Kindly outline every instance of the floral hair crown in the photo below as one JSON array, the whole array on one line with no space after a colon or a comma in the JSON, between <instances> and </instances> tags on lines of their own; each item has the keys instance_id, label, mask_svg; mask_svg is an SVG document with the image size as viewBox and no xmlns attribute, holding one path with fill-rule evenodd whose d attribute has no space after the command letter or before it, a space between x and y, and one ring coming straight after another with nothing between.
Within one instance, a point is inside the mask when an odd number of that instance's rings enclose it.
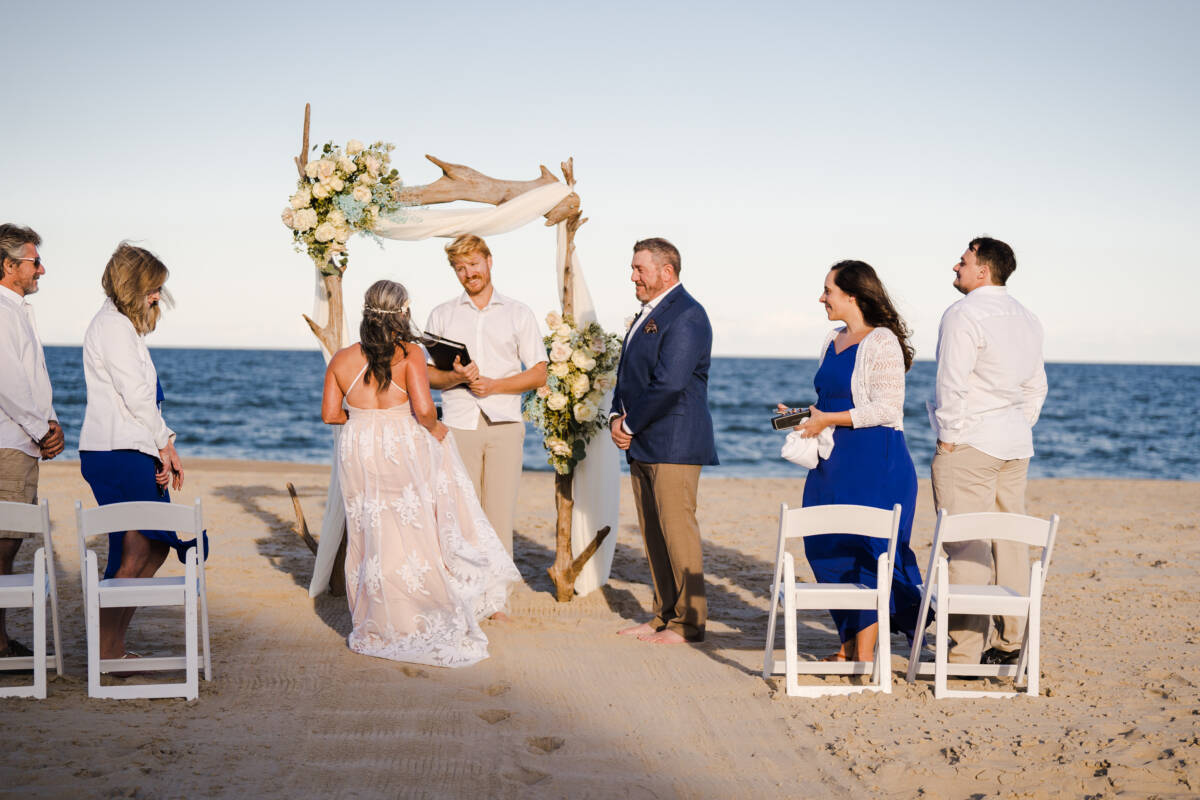
<instances>
[{"instance_id":1,"label":"floral hair crown","mask_svg":"<svg viewBox=\"0 0 1200 800\"><path fill-rule=\"evenodd\" d=\"M409 309L409 305L406 301L399 309L388 310L372 306L365 306L363 310L383 315L390 315L407 313Z\"/></svg>"}]
</instances>

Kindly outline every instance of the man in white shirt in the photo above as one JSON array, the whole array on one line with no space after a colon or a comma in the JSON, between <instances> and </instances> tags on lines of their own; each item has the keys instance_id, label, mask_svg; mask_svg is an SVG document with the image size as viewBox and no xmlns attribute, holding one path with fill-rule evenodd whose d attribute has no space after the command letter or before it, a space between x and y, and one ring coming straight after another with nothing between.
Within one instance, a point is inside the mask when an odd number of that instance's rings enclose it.
<instances>
[{"instance_id":1,"label":"man in white shirt","mask_svg":"<svg viewBox=\"0 0 1200 800\"><path fill-rule=\"evenodd\" d=\"M428 368L431 386L442 391L443 422L453 430L457 446L487 517L511 556L512 552L513 522L521 473L525 428L521 413L521 395L547 383L547 353L533 312L525 305L496 291L491 282L492 255L483 238L464 234L445 247L449 262L465 293L436 307L429 316L425 331L465 344L472 363L463 366L457 358L451 371Z\"/></svg>"},{"instance_id":2,"label":"man in white shirt","mask_svg":"<svg viewBox=\"0 0 1200 800\"><path fill-rule=\"evenodd\" d=\"M39 279L45 272L38 250L42 238L31 229L13 224L1 224L0 229L0 374L0 476L0 501L36 503L39 472L39 458L50 459L61 453L66 443L52 405L52 390L28 295L37 292ZM0 530L0 575L11 575L15 557L22 541L31 534ZM0 657L33 655L28 647L8 638L5 625L5 610L0 608Z\"/></svg>"},{"instance_id":3,"label":"man in white shirt","mask_svg":"<svg viewBox=\"0 0 1200 800\"><path fill-rule=\"evenodd\" d=\"M1027 468L1033 453L1032 431L1048 391L1043 359L1043 331L1039 319L1008 294L1005 283L1016 267L1015 255L1007 243L983 237L972 240L955 267L954 287L966 296L945 311L939 329L935 394L928 411L937 439L937 451L931 467L935 507L953 514L996 511L1024 514ZM1028 547L1019 543L978 541L946 544L951 583L1003 585L1024 592L1028 587L1030 568ZM948 660L953 663L1017 663L1025 620L1019 617L995 617L990 649L986 650L990 618L976 615L951 615L949 633L953 641Z\"/></svg>"}]
</instances>

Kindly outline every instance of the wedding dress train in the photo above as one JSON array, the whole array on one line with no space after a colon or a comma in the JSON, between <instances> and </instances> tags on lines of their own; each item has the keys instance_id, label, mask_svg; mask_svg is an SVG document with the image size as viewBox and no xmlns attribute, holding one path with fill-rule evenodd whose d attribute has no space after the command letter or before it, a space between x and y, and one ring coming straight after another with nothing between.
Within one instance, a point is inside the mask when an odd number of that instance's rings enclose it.
<instances>
[{"instance_id":1,"label":"wedding dress train","mask_svg":"<svg viewBox=\"0 0 1200 800\"><path fill-rule=\"evenodd\" d=\"M406 662L453 667L471 665L487 657L488 641L477 621L505 608L510 585L522 578L484 514L450 432L440 444L413 416L408 402L385 410L366 410L350 406L338 453L347 526L346 585L353 626L347 642L354 652Z\"/></svg>"}]
</instances>

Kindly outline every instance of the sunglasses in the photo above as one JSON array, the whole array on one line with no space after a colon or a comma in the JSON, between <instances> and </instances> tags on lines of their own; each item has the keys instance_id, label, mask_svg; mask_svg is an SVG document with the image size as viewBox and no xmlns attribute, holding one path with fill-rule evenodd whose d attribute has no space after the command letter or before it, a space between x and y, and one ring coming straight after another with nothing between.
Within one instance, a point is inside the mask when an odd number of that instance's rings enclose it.
<instances>
[{"instance_id":1,"label":"sunglasses","mask_svg":"<svg viewBox=\"0 0 1200 800\"><path fill-rule=\"evenodd\" d=\"M31 258L29 257L21 257L17 258L9 257L11 261L12 260L20 262L21 261L33 261L36 269L42 267L42 261L40 256Z\"/></svg>"}]
</instances>

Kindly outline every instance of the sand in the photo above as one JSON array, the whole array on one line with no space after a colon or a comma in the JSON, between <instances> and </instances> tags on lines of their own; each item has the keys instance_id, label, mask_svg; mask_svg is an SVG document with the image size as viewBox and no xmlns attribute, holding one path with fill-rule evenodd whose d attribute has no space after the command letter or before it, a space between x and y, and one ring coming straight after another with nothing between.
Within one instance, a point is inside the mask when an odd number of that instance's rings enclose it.
<instances>
[{"instance_id":1,"label":"sand","mask_svg":"<svg viewBox=\"0 0 1200 800\"><path fill-rule=\"evenodd\" d=\"M74 463L45 464L41 492L52 502L67 675L50 683L48 700L0 699L4 727L0 795L31 797L701 797L1193 797L1200 793L1200 530L1200 484L1118 480L1038 480L1029 485L1030 514L1063 516L1045 599L1041 697L934 701L929 682L903 683L907 651L901 635L894 639L895 692L811 700L786 697L779 681L759 675L779 502L799 503L802 480L702 478L700 503L711 619L708 640L700 646L657 647L613 635L618 628L646 617L652 594L627 482L624 487L617 554L609 587L568 604L555 603L546 571L553 551L553 476L526 474L516 524L516 560L527 582L512 594L513 623L486 623L492 658L460 671L413 666L359 656L346 648L349 619L344 598L307 596L313 558L294 532L285 481L296 483L311 521L321 517L327 469L309 465L193 460L180 502L202 496L215 549L208 571L215 681L202 684L198 701L87 699L73 500L91 497ZM145 609L135 617L129 648L154 653L181 640L178 611ZM820 656L837 643L826 614L802 621L801 647ZM924 568L934 519L927 483L922 483L913 545ZM16 612L9 631L28 643L28 612ZM24 546L17 567L27 566L34 548Z\"/></svg>"}]
</instances>

